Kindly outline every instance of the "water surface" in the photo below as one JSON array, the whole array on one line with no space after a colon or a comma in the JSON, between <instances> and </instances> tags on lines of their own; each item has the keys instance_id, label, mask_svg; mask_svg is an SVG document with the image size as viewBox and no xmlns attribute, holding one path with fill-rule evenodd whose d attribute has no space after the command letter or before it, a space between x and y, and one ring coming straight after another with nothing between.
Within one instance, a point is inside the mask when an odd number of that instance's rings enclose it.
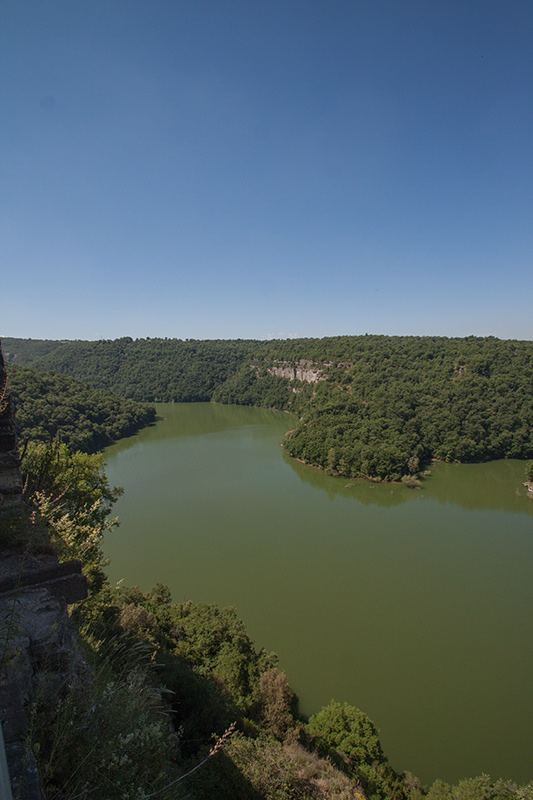
<instances>
[{"instance_id":1,"label":"water surface","mask_svg":"<svg viewBox=\"0 0 533 800\"><path fill-rule=\"evenodd\" d=\"M380 728L383 745L397 771L410 770L428 783L438 776L450 781L484 772L522 782L533 779L533 614L533 503L523 490L524 462L506 461L480 465L434 465L421 490L334 478L286 457L279 445L284 433L295 422L285 413L210 404L166 404L158 406L159 423L106 450L110 482L126 487L116 507L122 526L107 538L104 552L112 558L108 576L147 590L159 581L168 584L177 603L188 599L235 606L257 645L276 652L307 714L314 712L333 698L355 704L367 712Z\"/></svg>"}]
</instances>

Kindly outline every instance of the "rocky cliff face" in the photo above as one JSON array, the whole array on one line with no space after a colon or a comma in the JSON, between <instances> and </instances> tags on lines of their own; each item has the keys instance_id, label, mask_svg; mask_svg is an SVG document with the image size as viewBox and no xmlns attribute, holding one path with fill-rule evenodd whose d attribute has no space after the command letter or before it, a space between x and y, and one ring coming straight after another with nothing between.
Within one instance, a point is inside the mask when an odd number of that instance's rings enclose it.
<instances>
[{"instance_id":1,"label":"rocky cliff face","mask_svg":"<svg viewBox=\"0 0 533 800\"><path fill-rule=\"evenodd\" d=\"M292 380L296 380L313 384L327 377L322 368L310 361L305 360L301 360L294 365L289 362L282 362L276 366L268 369L268 373L275 376Z\"/></svg>"},{"instance_id":2,"label":"rocky cliff face","mask_svg":"<svg viewBox=\"0 0 533 800\"><path fill-rule=\"evenodd\" d=\"M0 715L13 796L22 800L41 800L42 796L39 784L36 764L28 737L31 730L32 705L44 703L53 708L71 683L90 679L89 669L68 616L64 598L53 596L48 589L35 587L12 591L0 597L0 638L3 650L0 671Z\"/></svg>"}]
</instances>

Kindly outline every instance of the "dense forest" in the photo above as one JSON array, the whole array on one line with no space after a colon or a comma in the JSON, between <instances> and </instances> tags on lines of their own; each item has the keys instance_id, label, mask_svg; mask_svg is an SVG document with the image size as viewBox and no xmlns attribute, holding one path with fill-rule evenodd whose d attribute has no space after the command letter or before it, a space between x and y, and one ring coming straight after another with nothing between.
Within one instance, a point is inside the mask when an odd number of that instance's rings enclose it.
<instances>
[{"instance_id":1,"label":"dense forest","mask_svg":"<svg viewBox=\"0 0 533 800\"><path fill-rule=\"evenodd\" d=\"M96 387L139 401L213 401L275 408L293 411L300 419L283 444L290 455L341 476L414 482L423 465L433 459L460 462L533 457L533 342L500 340L495 338L396 337L363 335L315 339L263 341L209 341L123 338L119 340L59 342L4 339L4 350L10 362L81 379Z\"/></svg>"},{"instance_id":2,"label":"dense forest","mask_svg":"<svg viewBox=\"0 0 533 800\"><path fill-rule=\"evenodd\" d=\"M90 386L65 375L44 374L37 371L16 366L11 366L8 373L9 389L17 407L17 422L19 441L48 442L58 436L71 451L95 452L118 439L132 434L155 420L155 409L150 405L133 401Z\"/></svg>"}]
</instances>

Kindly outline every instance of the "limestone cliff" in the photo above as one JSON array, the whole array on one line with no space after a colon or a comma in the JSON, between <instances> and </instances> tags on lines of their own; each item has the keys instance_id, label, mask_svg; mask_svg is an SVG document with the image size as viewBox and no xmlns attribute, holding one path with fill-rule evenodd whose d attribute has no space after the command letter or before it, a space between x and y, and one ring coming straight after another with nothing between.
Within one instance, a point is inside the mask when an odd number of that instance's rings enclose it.
<instances>
[{"instance_id":1,"label":"limestone cliff","mask_svg":"<svg viewBox=\"0 0 533 800\"><path fill-rule=\"evenodd\" d=\"M326 379L327 375L324 372L322 366L324 365L319 366L308 360L301 360L292 365L291 362L279 362L277 366L269 367L268 373L275 376L291 380L296 380L313 384Z\"/></svg>"}]
</instances>

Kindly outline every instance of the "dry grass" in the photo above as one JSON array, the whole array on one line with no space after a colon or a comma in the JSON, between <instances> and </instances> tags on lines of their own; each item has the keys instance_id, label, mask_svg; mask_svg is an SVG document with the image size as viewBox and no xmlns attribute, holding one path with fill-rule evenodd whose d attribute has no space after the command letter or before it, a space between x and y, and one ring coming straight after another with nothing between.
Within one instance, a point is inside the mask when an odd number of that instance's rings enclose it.
<instances>
[{"instance_id":1,"label":"dry grass","mask_svg":"<svg viewBox=\"0 0 533 800\"><path fill-rule=\"evenodd\" d=\"M260 737L254 740L237 735L227 746L226 752L254 789L267 800L366 800L366 795L358 782L336 769L330 762L308 751L298 743L282 743L267 737Z\"/></svg>"}]
</instances>

